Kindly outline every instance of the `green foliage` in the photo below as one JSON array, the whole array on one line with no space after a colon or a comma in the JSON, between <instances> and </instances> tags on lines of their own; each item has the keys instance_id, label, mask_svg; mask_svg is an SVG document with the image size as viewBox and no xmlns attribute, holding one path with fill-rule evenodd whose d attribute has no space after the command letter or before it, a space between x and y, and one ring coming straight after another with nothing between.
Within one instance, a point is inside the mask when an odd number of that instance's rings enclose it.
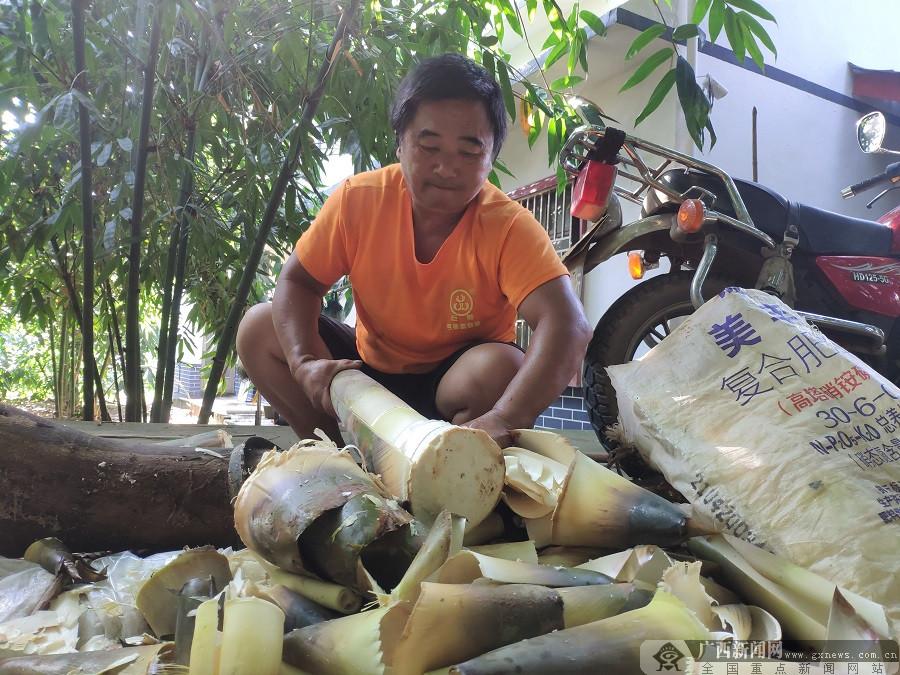
<instances>
[{"instance_id":1,"label":"green foliage","mask_svg":"<svg viewBox=\"0 0 900 675\"><path fill-rule=\"evenodd\" d=\"M715 41L724 29L728 42L738 61L743 62L748 54L760 70L765 68L765 60L760 44L777 57L774 43L758 19L775 22L775 17L755 0L697 0L690 22L672 28L666 23L662 11L659 16L664 20L642 31L634 40L624 58L629 59L660 38L668 39L672 46L659 49L642 62L622 87L622 92L644 81L666 62L675 59L675 66L667 69L656 85L647 102L635 121L635 127L657 109L675 85L688 130L696 146L702 150L708 137L711 146L715 144L716 136L710 116L711 102L696 81L696 75L692 67L679 53L680 42L697 37L703 38L702 23L706 18L709 39ZM659 6L660 0L654 0Z\"/></svg>"},{"instance_id":2,"label":"green foliage","mask_svg":"<svg viewBox=\"0 0 900 675\"><path fill-rule=\"evenodd\" d=\"M87 106L91 123L94 204L96 361L102 369L108 399L113 402L111 331L122 328L142 86L141 60L147 53L151 20L157 6L163 7L162 44L151 124L140 274L144 372L156 369L155 346L173 228L184 212L190 228L182 316L211 336L221 331L274 182L343 6L327 0L133 0L94 0L86 13L88 96L73 89L71 5L67 0L0 0L0 157L0 298L21 324L2 324L0 351L5 382L16 381L16 391L45 396L56 380L46 361L52 347L57 357L78 333L68 286L81 293L82 267L78 103ZM589 33L606 34L602 19L577 1L567 15L555 0L407 0L366 0L331 68L327 89L301 145L300 163L289 184L252 287L249 303L267 298L280 265L323 202L326 160L334 153L349 154L356 172L394 161L395 142L389 126L389 106L400 78L421 58L448 51L464 53L480 60L499 80L507 112L527 131L530 146L546 137L548 162L553 166L568 134L582 121L567 93L586 76ZM645 59L627 85L632 87L672 60L638 119L653 113L676 83L696 143L703 144L703 130L712 130L698 87L676 57L680 47L675 42ZM774 54L774 45L760 22L773 19L753 0L700 0L691 23L676 28L673 40L688 39L708 14L711 37L715 21L731 16L729 39L739 35L749 55L761 64L761 45ZM518 72L502 47L509 31L524 37L540 13L551 25L544 68L562 63L563 74L549 83L542 72L530 79ZM642 33L628 52L629 59L668 33L662 24ZM18 339L19 334L39 335L44 351ZM190 130L197 136L194 160L185 159ZM60 330L64 314L69 328L65 344ZM182 208L181 192L187 186L189 199Z\"/></svg>"}]
</instances>

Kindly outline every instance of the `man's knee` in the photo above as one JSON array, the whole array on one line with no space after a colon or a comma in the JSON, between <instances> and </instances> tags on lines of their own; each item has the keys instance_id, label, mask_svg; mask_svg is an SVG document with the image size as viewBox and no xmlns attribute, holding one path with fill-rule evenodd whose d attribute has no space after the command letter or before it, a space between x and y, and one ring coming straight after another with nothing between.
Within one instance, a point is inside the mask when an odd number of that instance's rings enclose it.
<instances>
[{"instance_id":1,"label":"man's knee","mask_svg":"<svg viewBox=\"0 0 900 675\"><path fill-rule=\"evenodd\" d=\"M269 344L275 336L272 318L272 308L271 303L260 303L253 306L246 312L239 325L236 340L236 348L241 361L245 363L254 356L260 353L261 348Z\"/></svg>"},{"instance_id":2,"label":"man's knee","mask_svg":"<svg viewBox=\"0 0 900 675\"><path fill-rule=\"evenodd\" d=\"M486 343L474 347L465 352L448 371L439 384L436 398L439 410L443 413L469 407L488 408L497 401L520 368L524 360L524 354L517 348L505 343Z\"/></svg>"}]
</instances>

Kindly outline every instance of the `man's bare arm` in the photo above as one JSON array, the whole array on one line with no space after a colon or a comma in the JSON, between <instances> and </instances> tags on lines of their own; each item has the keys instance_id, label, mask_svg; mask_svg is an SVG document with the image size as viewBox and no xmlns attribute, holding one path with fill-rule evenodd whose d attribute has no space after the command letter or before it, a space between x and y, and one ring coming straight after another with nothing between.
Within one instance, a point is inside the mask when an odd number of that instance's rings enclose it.
<instances>
[{"instance_id":1,"label":"man's bare arm","mask_svg":"<svg viewBox=\"0 0 900 675\"><path fill-rule=\"evenodd\" d=\"M508 428L526 428L532 426L539 414L557 398L581 366L592 332L579 301L573 291L568 277L562 276L547 282L531 292L519 306L519 313L532 329L533 333L522 366L492 410L484 417L493 413L500 416L507 424Z\"/></svg>"},{"instance_id":2,"label":"man's bare arm","mask_svg":"<svg viewBox=\"0 0 900 675\"><path fill-rule=\"evenodd\" d=\"M320 336L318 330L318 320L322 306L322 300L329 288L319 282L303 267L295 251L285 263L277 282L273 300L272 313L275 332L291 373L315 407L330 415L334 415L328 390L332 379L336 373L346 369L360 367L362 362L344 359L335 360Z\"/></svg>"}]
</instances>

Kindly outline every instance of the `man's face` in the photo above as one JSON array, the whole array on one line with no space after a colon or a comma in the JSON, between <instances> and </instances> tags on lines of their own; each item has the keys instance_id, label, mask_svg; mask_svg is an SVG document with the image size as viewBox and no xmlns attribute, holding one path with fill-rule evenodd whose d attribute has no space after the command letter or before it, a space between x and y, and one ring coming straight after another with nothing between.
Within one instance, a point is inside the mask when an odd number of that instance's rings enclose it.
<instances>
[{"instance_id":1,"label":"man's face","mask_svg":"<svg viewBox=\"0 0 900 675\"><path fill-rule=\"evenodd\" d=\"M414 117L401 136L397 154L407 186L410 191L415 211L420 214L451 214L461 212L480 191L492 168L493 131L484 105L478 101L450 99L420 103Z\"/></svg>"}]
</instances>

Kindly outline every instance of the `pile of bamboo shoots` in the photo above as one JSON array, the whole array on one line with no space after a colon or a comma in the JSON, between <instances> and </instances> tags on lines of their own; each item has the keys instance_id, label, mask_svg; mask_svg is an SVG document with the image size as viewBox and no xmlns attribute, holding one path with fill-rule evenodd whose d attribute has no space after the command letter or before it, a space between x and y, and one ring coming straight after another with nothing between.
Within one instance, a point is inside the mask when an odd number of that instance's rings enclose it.
<instances>
[{"instance_id":1,"label":"pile of bamboo shoots","mask_svg":"<svg viewBox=\"0 0 900 675\"><path fill-rule=\"evenodd\" d=\"M333 396L341 421L357 445L339 448L324 438L304 441L288 451L268 453L242 487L234 505L236 528L247 548L237 551L199 548L143 559L73 557L56 541L29 548L28 561L0 562L0 672L186 672L207 675L305 673L336 675L454 673L639 673L647 666L645 640L685 644L684 670L702 655L686 646L717 640L785 640L815 649L830 639L861 640L877 651L891 635L883 607L742 541L699 530L682 509L585 457L558 435L537 431L519 431L515 446L501 452L486 435L424 420L358 372L335 377ZM30 575L11 602L6 581L22 573Z\"/></svg>"}]
</instances>

